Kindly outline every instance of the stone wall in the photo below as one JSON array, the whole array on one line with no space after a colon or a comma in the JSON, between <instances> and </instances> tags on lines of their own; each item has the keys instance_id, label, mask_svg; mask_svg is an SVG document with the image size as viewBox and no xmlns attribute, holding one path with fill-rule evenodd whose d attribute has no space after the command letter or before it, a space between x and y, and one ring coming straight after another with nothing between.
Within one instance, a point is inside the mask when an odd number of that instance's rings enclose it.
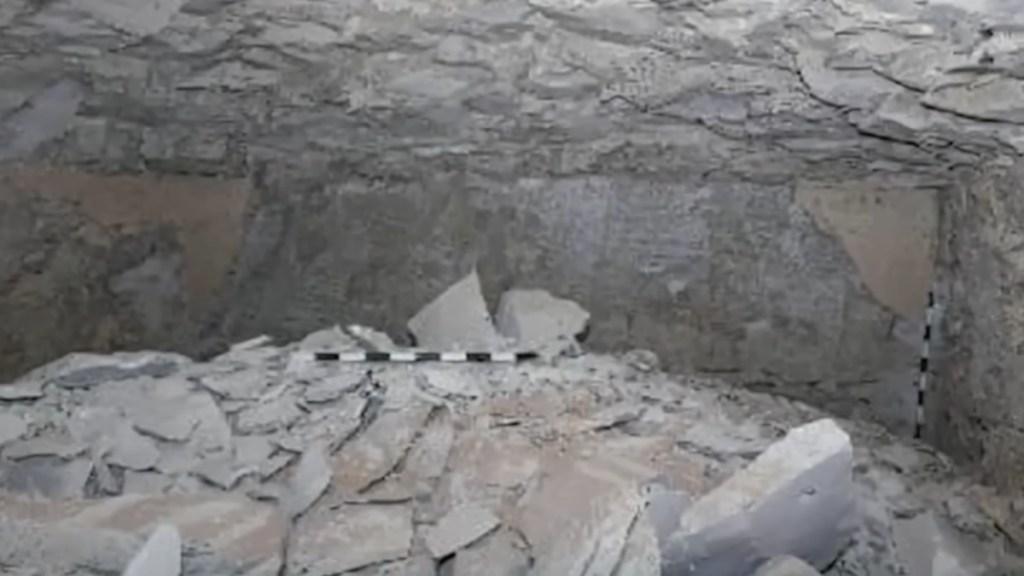
<instances>
[{"instance_id":1,"label":"stone wall","mask_svg":"<svg viewBox=\"0 0 1024 576\"><path fill-rule=\"evenodd\" d=\"M4 201L0 270L0 371L9 374L71 349L152 346L198 351L209 343L267 332L292 337L341 318L382 326L400 336L406 316L475 265L491 298L510 285L544 288L578 301L593 312L592 344L601 348L650 347L672 367L711 371L779 389L846 413L862 410L905 425L925 294L931 282L939 196L950 192L953 174L997 153L1016 156L1024 146L1024 87L1011 70L1019 35L984 26L1012 21L1013 7L905 0L761 1L363 0L341 3L312 0L138 0L130 7L115 0L7 0L0 9L0 197Z\"/></svg>"},{"instance_id":2,"label":"stone wall","mask_svg":"<svg viewBox=\"0 0 1024 576\"><path fill-rule=\"evenodd\" d=\"M963 459L977 464L988 480L1007 490L1019 493L1024 487L1024 367L1024 282L1024 260L1021 255L1024 238L1024 162L1003 159L987 165L965 189L948 203L944 220L950 233L942 251L944 267L948 269L944 290L948 307L945 313L944 331L948 340L947 353L940 358L940 375L929 403L929 412L935 422L929 428L930 436L942 448Z\"/></svg>"}]
</instances>

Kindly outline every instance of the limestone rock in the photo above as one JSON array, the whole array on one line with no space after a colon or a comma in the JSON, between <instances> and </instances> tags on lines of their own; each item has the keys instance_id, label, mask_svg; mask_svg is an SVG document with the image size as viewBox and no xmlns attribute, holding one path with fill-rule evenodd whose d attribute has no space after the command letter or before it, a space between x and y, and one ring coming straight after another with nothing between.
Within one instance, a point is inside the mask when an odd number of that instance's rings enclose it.
<instances>
[{"instance_id":1,"label":"limestone rock","mask_svg":"<svg viewBox=\"0 0 1024 576\"><path fill-rule=\"evenodd\" d=\"M820 576L819 572L802 560L792 556L780 556L774 558L763 564L758 569L754 576Z\"/></svg>"},{"instance_id":2,"label":"limestone rock","mask_svg":"<svg viewBox=\"0 0 1024 576\"><path fill-rule=\"evenodd\" d=\"M21 382L5 385L0 385L0 400L6 401L33 400L40 398L44 396L42 382L35 380Z\"/></svg>"},{"instance_id":3,"label":"limestone rock","mask_svg":"<svg viewBox=\"0 0 1024 576\"><path fill-rule=\"evenodd\" d=\"M471 545L458 551L455 556L453 570L453 576L474 576L478 574L489 574L495 576L522 576L528 573L530 561L529 557L509 530L499 529ZM637 573L636 576L647 576Z\"/></svg>"},{"instance_id":4,"label":"limestone rock","mask_svg":"<svg viewBox=\"0 0 1024 576\"><path fill-rule=\"evenodd\" d=\"M342 573L373 564L405 558L409 555L413 537L412 516L411 510L405 506L383 505L362 505L358 506L346 506L336 510L321 510L300 520L296 529L294 543L289 553L290 572L306 574L310 576L324 576Z\"/></svg>"},{"instance_id":5,"label":"limestone rock","mask_svg":"<svg viewBox=\"0 0 1024 576\"><path fill-rule=\"evenodd\" d=\"M181 572L181 539L177 529L170 525L162 524L155 529L142 548L131 561L121 576L179 576Z\"/></svg>"},{"instance_id":6,"label":"limestone rock","mask_svg":"<svg viewBox=\"0 0 1024 576\"><path fill-rule=\"evenodd\" d=\"M47 498L58 499L81 498L93 466L88 458L78 458L70 461L50 456L37 456L14 462L0 462L0 483L8 492L35 498Z\"/></svg>"},{"instance_id":7,"label":"limestone rock","mask_svg":"<svg viewBox=\"0 0 1024 576\"><path fill-rule=\"evenodd\" d=\"M328 489L332 476L332 470L328 460L326 447L325 443L315 443L306 450L300 458L294 473L289 483L289 494L284 503L284 508L290 516L300 516Z\"/></svg>"},{"instance_id":8,"label":"limestone rock","mask_svg":"<svg viewBox=\"0 0 1024 576\"><path fill-rule=\"evenodd\" d=\"M591 315L573 301L557 298L542 290L509 290L502 295L496 316L497 329L502 335L515 340L522 350L539 350L548 346L564 345L575 341L576 337L585 333Z\"/></svg>"},{"instance_id":9,"label":"limestone rock","mask_svg":"<svg viewBox=\"0 0 1024 576\"><path fill-rule=\"evenodd\" d=\"M338 486L353 492L361 491L390 472L406 452L428 417L432 407L419 402L400 411L388 411L381 414L364 433L343 447L336 460L334 480Z\"/></svg>"},{"instance_id":10,"label":"limestone rock","mask_svg":"<svg viewBox=\"0 0 1024 576\"><path fill-rule=\"evenodd\" d=\"M472 273L451 286L422 309L408 322L409 331L415 336L417 345L426 349L442 351L453 350L490 351L501 345L501 340L492 323L492 319L483 296L479 278L474 270Z\"/></svg>"},{"instance_id":11,"label":"limestone rock","mask_svg":"<svg viewBox=\"0 0 1024 576\"><path fill-rule=\"evenodd\" d=\"M436 559L443 558L483 537L500 525L500 520L489 510L480 506L468 505L454 510L439 520L438 524L428 530L425 537L425 542L428 549Z\"/></svg>"},{"instance_id":12,"label":"limestone rock","mask_svg":"<svg viewBox=\"0 0 1024 576\"><path fill-rule=\"evenodd\" d=\"M775 556L792 555L805 560L816 567L827 567L847 543L853 529L854 497L852 479L852 449L848 435L832 421L825 419L795 428L783 439L769 447L749 465L696 503L683 514L678 529L662 547L663 571L672 574L702 575L751 573L763 562Z\"/></svg>"},{"instance_id":13,"label":"limestone rock","mask_svg":"<svg viewBox=\"0 0 1024 576\"><path fill-rule=\"evenodd\" d=\"M11 441L20 439L28 431L28 427L25 421L19 416L12 414L0 413L0 448Z\"/></svg>"}]
</instances>

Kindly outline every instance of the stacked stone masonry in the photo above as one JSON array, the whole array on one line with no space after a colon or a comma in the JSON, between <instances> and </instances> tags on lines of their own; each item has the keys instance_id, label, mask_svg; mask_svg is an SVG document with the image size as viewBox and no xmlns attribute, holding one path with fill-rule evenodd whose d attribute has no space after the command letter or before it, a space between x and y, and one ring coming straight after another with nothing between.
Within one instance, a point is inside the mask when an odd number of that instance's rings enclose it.
<instances>
[{"instance_id":1,"label":"stacked stone masonry","mask_svg":"<svg viewBox=\"0 0 1024 576\"><path fill-rule=\"evenodd\" d=\"M814 402L841 414L877 418L905 430L913 413L911 382L925 294L936 276L934 262L959 224L953 204L986 160L1016 159L1024 147L1023 20L1014 0L604 0L587 4L570 0L235 0L4 0L0 6L0 357L0 371L9 376L70 351L157 348L204 354L260 332L295 338L344 317L403 335L403 320L474 265L491 300L514 284L574 298L593 313L590 343L603 349L650 348L671 368L713 372ZM965 379L939 379L948 398L985 398L947 405L953 423L930 431L958 456L977 460L1002 484L1021 467L1020 425L1001 411L1022 412L1014 391L1006 400L986 388L1016 390L1014 327L964 307L977 330L958 341L1004 342L992 367L954 356ZM949 294L966 301L971 289Z\"/></svg>"}]
</instances>

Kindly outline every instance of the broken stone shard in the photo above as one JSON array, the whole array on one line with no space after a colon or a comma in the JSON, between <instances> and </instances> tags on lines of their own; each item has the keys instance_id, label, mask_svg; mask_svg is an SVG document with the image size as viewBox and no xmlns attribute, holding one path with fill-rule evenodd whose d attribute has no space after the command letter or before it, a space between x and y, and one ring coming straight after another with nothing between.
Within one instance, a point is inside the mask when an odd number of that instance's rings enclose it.
<instances>
[{"instance_id":1,"label":"broken stone shard","mask_svg":"<svg viewBox=\"0 0 1024 576\"><path fill-rule=\"evenodd\" d=\"M44 397L42 381L28 380L27 381L4 385L0 385L0 400L7 401L32 400Z\"/></svg>"},{"instance_id":2,"label":"broken stone shard","mask_svg":"<svg viewBox=\"0 0 1024 576\"><path fill-rule=\"evenodd\" d=\"M801 559L791 556L780 556L772 559L762 565L753 576L821 576L819 572Z\"/></svg>"},{"instance_id":3,"label":"broken stone shard","mask_svg":"<svg viewBox=\"0 0 1024 576\"><path fill-rule=\"evenodd\" d=\"M488 509L480 506L469 504L456 509L440 519L437 525L427 531L425 541L427 548L436 559L443 558L481 538L499 526L501 521Z\"/></svg>"},{"instance_id":4,"label":"broken stone shard","mask_svg":"<svg viewBox=\"0 0 1024 576\"><path fill-rule=\"evenodd\" d=\"M576 337L585 333L590 317L589 313L573 301L557 298L542 290L509 290L501 297L496 318L497 327L501 334L516 341L521 350L543 350L547 348L564 346L575 341Z\"/></svg>"},{"instance_id":5,"label":"broken stone shard","mask_svg":"<svg viewBox=\"0 0 1024 576\"><path fill-rule=\"evenodd\" d=\"M12 441L20 439L28 430L28 425L21 417L15 414L0 414L0 448Z\"/></svg>"},{"instance_id":6,"label":"broken stone shard","mask_svg":"<svg viewBox=\"0 0 1024 576\"><path fill-rule=\"evenodd\" d=\"M478 274L474 271L450 287L428 304L408 322L408 328L415 338L418 346L425 349L444 351L448 350L491 351L503 345L502 340L494 328L481 287Z\"/></svg>"},{"instance_id":7,"label":"broken stone shard","mask_svg":"<svg viewBox=\"0 0 1024 576\"><path fill-rule=\"evenodd\" d=\"M107 356L83 353L74 353L33 371L30 375L43 375L49 381L60 387L70 389L91 387L101 383L141 377L162 378L170 375L192 362L188 358L177 354L146 352L122 352Z\"/></svg>"},{"instance_id":8,"label":"broken stone shard","mask_svg":"<svg viewBox=\"0 0 1024 576\"><path fill-rule=\"evenodd\" d=\"M52 456L64 459L69 459L82 453L86 450L86 446L63 439L41 437L11 442L4 448L3 453L4 458L14 461L40 456Z\"/></svg>"},{"instance_id":9,"label":"broken stone shard","mask_svg":"<svg viewBox=\"0 0 1024 576\"><path fill-rule=\"evenodd\" d=\"M181 572L181 538L176 528L166 524L161 524L155 530L124 571L121 576L179 576Z\"/></svg>"},{"instance_id":10,"label":"broken stone shard","mask_svg":"<svg viewBox=\"0 0 1024 576\"><path fill-rule=\"evenodd\" d=\"M848 435L831 420L823 419L791 430L786 437L772 445L749 465L698 501L682 515L678 529L662 546L663 573L693 576L752 573L764 562L775 556L794 555L821 569L833 561L849 539L853 529L852 449Z\"/></svg>"},{"instance_id":11,"label":"broken stone shard","mask_svg":"<svg viewBox=\"0 0 1024 576\"><path fill-rule=\"evenodd\" d=\"M294 473L289 483L289 493L283 504L287 514L292 517L301 515L325 492L329 485L332 477L332 470L328 461L326 445L322 442L317 442L308 448L301 456Z\"/></svg>"}]
</instances>

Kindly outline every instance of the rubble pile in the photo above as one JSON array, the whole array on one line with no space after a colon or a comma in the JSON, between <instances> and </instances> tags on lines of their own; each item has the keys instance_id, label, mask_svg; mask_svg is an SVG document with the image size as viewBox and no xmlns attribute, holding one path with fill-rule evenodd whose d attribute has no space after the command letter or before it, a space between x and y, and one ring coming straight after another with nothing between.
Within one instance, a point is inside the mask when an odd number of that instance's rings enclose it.
<instances>
[{"instance_id":1,"label":"rubble pile","mask_svg":"<svg viewBox=\"0 0 1024 576\"><path fill-rule=\"evenodd\" d=\"M515 348L508 325L546 355L521 364L316 362L311 353L395 346L386 336L363 327L325 329L287 346L274 346L266 337L244 342L206 363L167 353L72 354L0 388L0 567L9 574L294 575L501 576L792 575L943 576L1009 573L1020 566L1004 531L975 506L980 493L938 454L896 440L872 425L832 420L812 408L780 398L736 390L710 380L659 373L651 354L639 351L619 356L584 354L568 344L584 327L587 313L571 302L529 290L506 297L495 328L473 278L437 298L413 324L419 342L469 343Z\"/></svg>"}]
</instances>

